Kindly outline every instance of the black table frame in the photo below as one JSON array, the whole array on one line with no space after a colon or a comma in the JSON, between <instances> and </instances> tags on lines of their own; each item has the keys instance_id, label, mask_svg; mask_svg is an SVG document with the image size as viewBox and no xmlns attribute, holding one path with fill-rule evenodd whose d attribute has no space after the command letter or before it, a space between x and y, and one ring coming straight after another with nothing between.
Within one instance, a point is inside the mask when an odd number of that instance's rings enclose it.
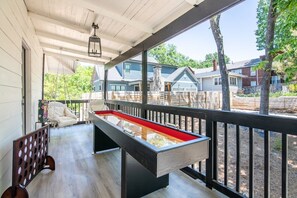
<instances>
[{"instance_id":1,"label":"black table frame","mask_svg":"<svg viewBox=\"0 0 297 198\"><path fill-rule=\"evenodd\" d=\"M108 150L116 148L122 148L121 181L121 198L140 197L165 187L169 185L169 174L170 170L159 170L157 166L160 166L160 155L168 152L171 153L176 151L176 146L171 146L164 148L157 148L150 144L142 140L137 139L123 131L123 129L101 118L94 113L89 112L89 116L94 125L93 149L94 153ZM195 134L190 134L200 138L197 140L179 144L179 149L183 149L188 146L193 147L198 141L205 145L205 142L208 145L209 138ZM184 133L190 133L182 131ZM196 154L197 150L195 150Z\"/></svg>"}]
</instances>

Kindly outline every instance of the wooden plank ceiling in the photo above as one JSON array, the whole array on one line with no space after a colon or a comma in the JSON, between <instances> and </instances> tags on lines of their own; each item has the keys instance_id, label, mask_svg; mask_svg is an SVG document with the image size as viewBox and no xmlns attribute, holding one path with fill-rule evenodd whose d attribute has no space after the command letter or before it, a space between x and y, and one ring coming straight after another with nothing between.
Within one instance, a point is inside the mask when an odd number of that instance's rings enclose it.
<instances>
[{"instance_id":1,"label":"wooden plank ceiling","mask_svg":"<svg viewBox=\"0 0 297 198\"><path fill-rule=\"evenodd\" d=\"M47 56L56 57L53 59L48 58L48 60L67 60L86 62L104 65L148 38L173 21L190 10L195 6L199 4L205 0L107 0L28 0L24 0L30 17L34 26L42 47ZM87 56L87 47L88 39L92 32L91 24L94 22L99 25L99 29L96 34L102 39L103 56L100 58L92 58ZM52 61L48 61L47 64L57 64ZM53 70L47 67L48 71Z\"/></svg>"}]
</instances>

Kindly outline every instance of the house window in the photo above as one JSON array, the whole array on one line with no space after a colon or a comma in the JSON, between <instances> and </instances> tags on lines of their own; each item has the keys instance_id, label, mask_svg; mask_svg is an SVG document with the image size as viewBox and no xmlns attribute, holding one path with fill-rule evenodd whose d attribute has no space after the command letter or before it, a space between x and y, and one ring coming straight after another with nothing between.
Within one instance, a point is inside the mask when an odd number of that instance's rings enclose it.
<instances>
[{"instance_id":1,"label":"house window","mask_svg":"<svg viewBox=\"0 0 297 198\"><path fill-rule=\"evenodd\" d=\"M126 73L130 73L131 65L132 64L126 63L125 66L125 71Z\"/></svg>"},{"instance_id":2,"label":"house window","mask_svg":"<svg viewBox=\"0 0 297 198\"><path fill-rule=\"evenodd\" d=\"M221 78L214 78L214 85L221 85Z\"/></svg>"},{"instance_id":3,"label":"house window","mask_svg":"<svg viewBox=\"0 0 297 198\"><path fill-rule=\"evenodd\" d=\"M111 90L114 91L125 91L125 85L111 85Z\"/></svg>"},{"instance_id":4,"label":"house window","mask_svg":"<svg viewBox=\"0 0 297 198\"><path fill-rule=\"evenodd\" d=\"M255 70L252 68L250 68L250 76L256 76L256 70Z\"/></svg>"},{"instance_id":5,"label":"house window","mask_svg":"<svg viewBox=\"0 0 297 198\"><path fill-rule=\"evenodd\" d=\"M241 74L242 74L242 69L236 69L231 71L234 73Z\"/></svg>"},{"instance_id":6,"label":"house window","mask_svg":"<svg viewBox=\"0 0 297 198\"><path fill-rule=\"evenodd\" d=\"M236 86L237 84L237 78L233 77L230 77L230 85Z\"/></svg>"},{"instance_id":7,"label":"house window","mask_svg":"<svg viewBox=\"0 0 297 198\"><path fill-rule=\"evenodd\" d=\"M280 76L271 76L271 84L276 84L280 83Z\"/></svg>"},{"instance_id":8,"label":"house window","mask_svg":"<svg viewBox=\"0 0 297 198\"><path fill-rule=\"evenodd\" d=\"M257 82L255 81L251 81L250 84L250 86L257 86Z\"/></svg>"},{"instance_id":9,"label":"house window","mask_svg":"<svg viewBox=\"0 0 297 198\"><path fill-rule=\"evenodd\" d=\"M140 91L140 89L139 85L135 85L134 87L134 91Z\"/></svg>"},{"instance_id":10,"label":"house window","mask_svg":"<svg viewBox=\"0 0 297 198\"><path fill-rule=\"evenodd\" d=\"M102 89L101 85L98 86L98 91L101 91Z\"/></svg>"}]
</instances>

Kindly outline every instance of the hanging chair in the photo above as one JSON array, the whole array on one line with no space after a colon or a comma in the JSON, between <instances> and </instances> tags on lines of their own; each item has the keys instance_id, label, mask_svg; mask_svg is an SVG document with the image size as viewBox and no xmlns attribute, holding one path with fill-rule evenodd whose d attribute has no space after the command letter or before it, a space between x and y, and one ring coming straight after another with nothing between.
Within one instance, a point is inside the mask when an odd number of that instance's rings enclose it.
<instances>
[{"instance_id":1,"label":"hanging chair","mask_svg":"<svg viewBox=\"0 0 297 198\"><path fill-rule=\"evenodd\" d=\"M49 102L48 105L48 120L53 123L56 123L58 127L63 127L72 125L77 123L77 118L75 114L64 104L59 102Z\"/></svg>"},{"instance_id":2,"label":"hanging chair","mask_svg":"<svg viewBox=\"0 0 297 198\"><path fill-rule=\"evenodd\" d=\"M67 88L64 68L62 65L62 70L64 78L63 77L64 82L64 86L65 104L58 102L55 101L57 96L56 91L57 93L58 88L59 78L59 69L61 65L61 60L59 60L59 64L57 70L56 78L54 82L55 86L54 94L55 98L53 102L50 102L44 103L44 107L43 105L41 109L40 107L41 113L46 113L42 116L39 117L41 117L52 125L54 126L63 127L72 125L77 123L78 118L77 117L67 106L66 104L66 100L67 96L69 99L69 94ZM69 100L70 102L70 106L71 104L71 100ZM46 108L45 106L46 103Z\"/></svg>"}]
</instances>

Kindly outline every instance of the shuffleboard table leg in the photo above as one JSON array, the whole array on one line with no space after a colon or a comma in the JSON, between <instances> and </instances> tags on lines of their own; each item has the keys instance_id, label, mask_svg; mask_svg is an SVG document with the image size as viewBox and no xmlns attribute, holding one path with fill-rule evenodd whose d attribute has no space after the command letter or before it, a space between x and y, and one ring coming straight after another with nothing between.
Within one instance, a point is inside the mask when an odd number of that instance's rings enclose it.
<instances>
[{"instance_id":1,"label":"shuffleboard table leg","mask_svg":"<svg viewBox=\"0 0 297 198\"><path fill-rule=\"evenodd\" d=\"M97 152L111 149L120 147L110 138L101 130L94 124L93 135L93 149L94 155Z\"/></svg>"},{"instance_id":2,"label":"shuffleboard table leg","mask_svg":"<svg viewBox=\"0 0 297 198\"><path fill-rule=\"evenodd\" d=\"M130 198L141 197L162 188L164 188L169 185L169 174L160 177L156 177L148 170L130 155L127 152L122 149L122 153L121 182L121 197L124 198Z\"/></svg>"}]
</instances>

